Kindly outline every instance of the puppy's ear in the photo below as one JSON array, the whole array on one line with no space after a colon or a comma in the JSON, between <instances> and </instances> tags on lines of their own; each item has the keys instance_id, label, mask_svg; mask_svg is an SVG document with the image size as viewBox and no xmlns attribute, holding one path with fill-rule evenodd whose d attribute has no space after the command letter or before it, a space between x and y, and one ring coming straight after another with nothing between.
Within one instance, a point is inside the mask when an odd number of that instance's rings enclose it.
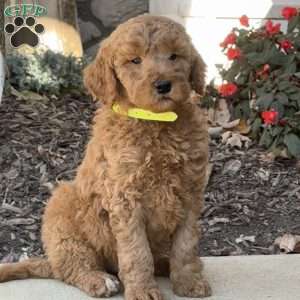
<instances>
[{"instance_id":1,"label":"puppy's ear","mask_svg":"<svg viewBox=\"0 0 300 300\"><path fill-rule=\"evenodd\" d=\"M108 47L106 41L104 41L94 61L84 69L84 84L90 94L93 96L94 100L100 100L107 105L111 105L116 100L118 96L117 87L117 81L110 58L111 56L109 52Z\"/></svg>"},{"instance_id":2,"label":"puppy's ear","mask_svg":"<svg viewBox=\"0 0 300 300\"><path fill-rule=\"evenodd\" d=\"M193 46L192 50L191 71L190 80L193 91L194 89L199 95L204 95L205 89L205 76L206 66L202 58L198 53L194 47Z\"/></svg>"}]
</instances>

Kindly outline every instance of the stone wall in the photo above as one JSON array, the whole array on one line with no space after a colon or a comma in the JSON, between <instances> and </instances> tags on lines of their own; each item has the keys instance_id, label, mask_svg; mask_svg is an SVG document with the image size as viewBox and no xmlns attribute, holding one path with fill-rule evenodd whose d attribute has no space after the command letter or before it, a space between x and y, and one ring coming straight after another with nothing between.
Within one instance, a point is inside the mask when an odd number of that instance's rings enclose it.
<instances>
[{"instance_id":1,"label":"stone wall","mask_svg":"<svg viewBox=\"0 0 300 300\"><path fill-rule=\"evenodd\" d=\"M77 0L78 22L81 36L85 53L89 55L93 55L96 53L100 41L111 33L117 25L133 17L143 13L148 12L148 0Z\"/></svg>"}]
</instances>

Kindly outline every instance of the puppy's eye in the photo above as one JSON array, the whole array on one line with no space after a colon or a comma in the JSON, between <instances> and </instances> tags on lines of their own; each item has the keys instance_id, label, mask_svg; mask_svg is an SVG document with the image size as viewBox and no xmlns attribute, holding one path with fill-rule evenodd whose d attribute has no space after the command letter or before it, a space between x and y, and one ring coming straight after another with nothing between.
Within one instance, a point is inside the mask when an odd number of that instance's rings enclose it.
<instances>
[{"instance_id":1,"label":"puppy's eye","mask_svg":"<svg viewBox=\"0 0 300 300\"><path fill-rule=\"evenodd\" d=\"M173 60L172 61L176 60L177 56L177 55L173 53L173 55L172 53L169 57L169 60Z\"/></svg>"},{"instance_id":2,"label":"puppy's eye","mask_svg":"<svg viewBox=\"0 0 300 300\"><path fill-rule=\"evenodd\" d=\"M135 64L141 64L142 60L140 57L137 57L131 60L131 62Z\"/></svg>"}]
</instances>

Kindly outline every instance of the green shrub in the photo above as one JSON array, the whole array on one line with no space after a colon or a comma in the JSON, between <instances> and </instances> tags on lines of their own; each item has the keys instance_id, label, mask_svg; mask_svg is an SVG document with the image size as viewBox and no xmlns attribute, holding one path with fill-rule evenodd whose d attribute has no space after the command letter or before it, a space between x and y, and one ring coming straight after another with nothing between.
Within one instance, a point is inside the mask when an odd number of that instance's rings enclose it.
<instances>
[{"instance_id":1,"label":"green shrub","mask_svg":"<svg viewBox=\"0 0 300 300\"><path fill-rule=\"evenodd\" d=\"M67 56L48 50L43 52L36 52L24 55L17 52L14 52L6 57L6 62L9 70L8 83L12 85L15 89L22 91L27 90L43 94L58 95L62 93L81 93L84 91L82 77L82 71L88 60L87 58L78 58L71 56Z\"/></svg>"},{"instance_id":2,"label":"green shrub","mask_svg":"<svg viewBox=\"0 0 300 300\"><path fill-rule=\"evenodd\" d=\"M289 157L300 157L300 30L300 18L299 13L295 8L287 7L282 10L282 14L288 21L288 29L286 34L280 30L280 23L274 25L272 21L268 21L259 29L248 28L248 22L241 22L244 28L233 28L231 32L220 45L227 57L232 62L229 68L221 67L220 74L224 82L219 88L219 97L227 98L233 108L233 119L240 118L246 120L251 127L251 136L274 153L279 155L285 149ZM211 87L212 94L207 94L205 98L206 103L213 103L210 98L216 98L216 91ZM243 15L244 21L248 18Z\"/></svg>"}]
</instances>

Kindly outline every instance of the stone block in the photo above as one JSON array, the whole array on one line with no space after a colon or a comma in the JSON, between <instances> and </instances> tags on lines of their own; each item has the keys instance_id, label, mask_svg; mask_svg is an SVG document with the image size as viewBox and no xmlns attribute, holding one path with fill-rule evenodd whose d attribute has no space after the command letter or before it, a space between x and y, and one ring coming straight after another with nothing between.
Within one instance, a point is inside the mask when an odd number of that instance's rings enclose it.
<instances>
[{"instance_id":1,"label":"stone block","mask_svg":"<svg viewBox=\"0 0 300 300\"><path fill-rule=\"evenodd\" d=\"M109 0L111 1L103 0L93 0L91 3L91 9L94 16L101 20L105 27L115 27L121 23L133 17L148 11L148 0Z\"/></svg>"},{"instance_id":2,"label":"stone block","mask_svg":"<svg viewBox=\"0 0 300 300\"><path fill-rule=\"evenodd\" d=\"M100 38L102 34L95 24L90 21L84 21L80 19L78 20L82 42L85 43L96 38Z\"/></svg>"}]
</instances>

